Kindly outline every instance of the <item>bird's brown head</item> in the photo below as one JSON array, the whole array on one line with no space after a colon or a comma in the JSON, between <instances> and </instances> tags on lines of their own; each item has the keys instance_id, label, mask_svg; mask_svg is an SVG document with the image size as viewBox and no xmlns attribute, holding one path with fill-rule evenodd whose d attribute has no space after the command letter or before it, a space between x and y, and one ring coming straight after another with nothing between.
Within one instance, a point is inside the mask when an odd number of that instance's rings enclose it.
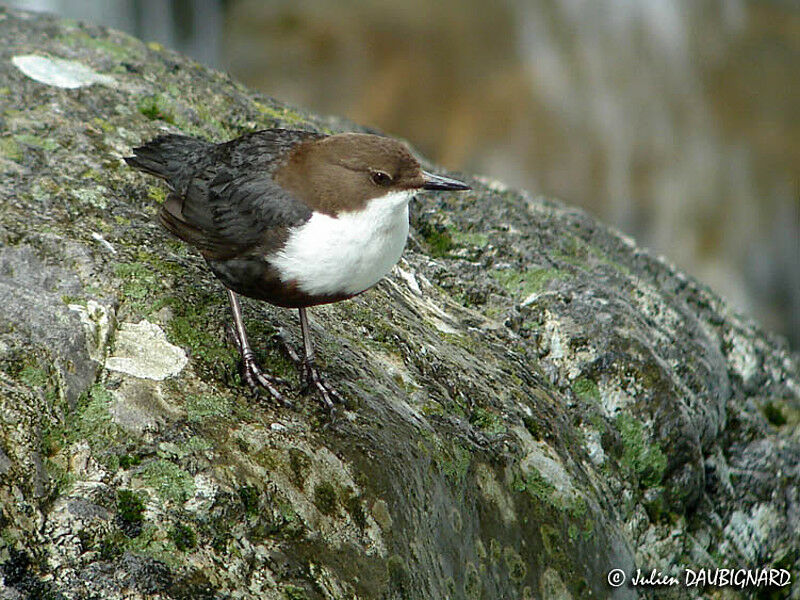
<instances>
[{"instance_id":1,"label":"bird's brown head","mask_svg":"<svg viewBox=\"0 0 800 600\"><path fill-rule=\"evenodd\" d=\"M313 140L305 143L296 148L276 174L277 182L299 197L315 210L334 216L342 211L360 210L371 200L397 192L410 192L427 189L450 190L468 190L470 186L458 181L425 172L405 145L394 139L370 134L344 133Z\"/></svg>"}]
</instances>

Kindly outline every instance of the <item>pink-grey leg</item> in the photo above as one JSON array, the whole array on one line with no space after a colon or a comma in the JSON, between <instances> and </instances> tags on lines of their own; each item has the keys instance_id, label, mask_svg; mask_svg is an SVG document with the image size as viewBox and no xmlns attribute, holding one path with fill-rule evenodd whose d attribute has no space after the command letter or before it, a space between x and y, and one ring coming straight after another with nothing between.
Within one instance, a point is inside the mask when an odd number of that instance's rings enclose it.
<instances>
[{"instance_id":1,"label":"pink-grey leg","mask_svg":"<svg viewBox=\"0 0 800 600\"><path fill-rule=\"evenodd\" d=\"M241 308L237 295L232 291L228 289L227 294L230 302L234 325L235 340L243 361L245 380L253 391L257 392L261 388L266 389L274 399L286 407L291 405L276 387L286 383L283 379L269 375L263 372L257 363L253 352L248 341L242 317Z\"/></svg>"},{"instance_id":2,"label":"pink-grey leg","mask_svg":"<svg viewBox=\"0 0 800 600\"><path fill-rule=\"evenodd\" d=\"M315 353L309 325L305 308L299 308L300 322L304 348L304 357L300 364L306 388L314 387L318 393L325 407L330 411L334 411L334 402L344 402L338 392L328 384L318 371L315 364Z\"/></svg>"}]
</instances>

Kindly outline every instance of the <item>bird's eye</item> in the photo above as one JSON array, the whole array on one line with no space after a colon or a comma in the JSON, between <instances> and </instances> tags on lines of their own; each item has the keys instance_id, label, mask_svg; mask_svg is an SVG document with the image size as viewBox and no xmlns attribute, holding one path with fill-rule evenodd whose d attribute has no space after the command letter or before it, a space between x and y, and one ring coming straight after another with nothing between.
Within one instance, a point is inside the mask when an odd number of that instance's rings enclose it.
<instances>
[{"instance_id":1,"label":"bird's eye","mask_svg":"<svg viewBox=\"0 0 800 600\"><path fill-rule=\"evenodd\" d=\"M372 181L377 185L382 186L389 186L392 182L392 177L384 171L377 170L372 172L371 177Z\"/></svg>"}]
</instances>

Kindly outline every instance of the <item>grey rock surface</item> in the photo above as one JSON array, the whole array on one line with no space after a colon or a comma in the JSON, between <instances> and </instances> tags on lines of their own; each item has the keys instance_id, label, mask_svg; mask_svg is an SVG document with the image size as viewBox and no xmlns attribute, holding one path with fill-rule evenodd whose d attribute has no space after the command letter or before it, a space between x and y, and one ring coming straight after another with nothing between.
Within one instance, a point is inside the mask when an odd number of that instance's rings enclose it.
<instances>
[{"instance_id":1,"label":"grey rock surface","mask_svg":"<svg viewBox=\"0 0 800 600\"><path fill-rule=\"evenodd\" d=\"M236 351L226 339L227 307L223 291L196 254L162 232L152 219L165 188L122 163L132 147L164 131L188 133L219 141L271 125L343 132L357 127L340 119L312 116L254 93L227 77L158 47L103 28L0 9L0 409L0 598L494 598L777 597L800 597L800 589L611 588L605 578L612 567L677 574L682 567L786 568L797 578L800 564L800 368L784 343L733 312L709 290L581 211L474 177L469 195L422 195L412 204L412 236L401 264L374 289L350 301L312 310L311 319L323 369L348 401L334 422L298 390L298 377L273 335L282 327L297 344L296 315L262 303L245 302L246 323L264 366L291 381L292 411L250 396L239 375ZM140 369L109 369L113 357L133 361ZM138 326L159 344L130 342Z\"/></svg>"}]
</instances>

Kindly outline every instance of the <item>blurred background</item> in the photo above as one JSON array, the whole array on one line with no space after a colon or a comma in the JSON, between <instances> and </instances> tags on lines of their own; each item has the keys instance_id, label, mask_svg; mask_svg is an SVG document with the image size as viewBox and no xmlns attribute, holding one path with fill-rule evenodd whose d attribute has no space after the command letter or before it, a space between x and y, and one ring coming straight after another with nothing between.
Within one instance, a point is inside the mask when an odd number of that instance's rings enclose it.
<instances>
[{"instance_id":1,"label":"blurred background","mask_svg":"<svg viewBox=\"0 0 800 600\"><path fill-rule=\"evenodd\" d=\"M800 350L800 3L795 0L380 0L18 0L12 6L52 12L125 30L147 41L157 41L222 70L269 95L316 112L338 114L408 140L429 157L447 168L478 173L586 208L711 286L740 310L787 337Z\"/></svg>"}]
</instances>

